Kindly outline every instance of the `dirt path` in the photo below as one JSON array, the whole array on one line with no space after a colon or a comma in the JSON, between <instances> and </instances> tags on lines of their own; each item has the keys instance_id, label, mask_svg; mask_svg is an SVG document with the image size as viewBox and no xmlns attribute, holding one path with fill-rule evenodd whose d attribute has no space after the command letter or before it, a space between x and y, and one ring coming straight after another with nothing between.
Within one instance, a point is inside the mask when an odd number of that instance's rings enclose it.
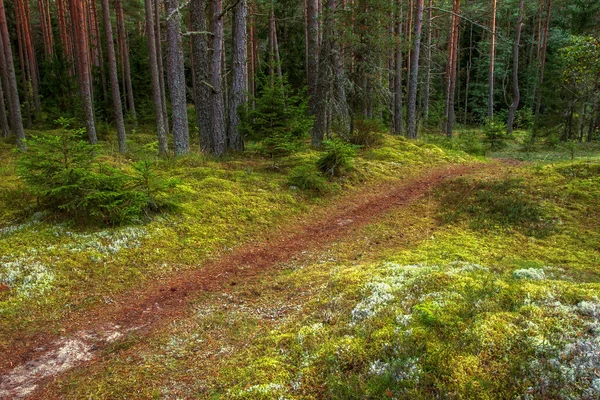
<instances>
[{"instance_id":1,"label":"dirt path","mask_svg":"<svg viewBox=\"0 0 600 400\"><path fill-rule=\"evenodd\" d=\"M345 198L339 203L330 207L330 213L289 228L264 243L250 243L216 260L207 263L197 270L182 273L168 281L125 294L113 304L101 309L94 309L65 323L65 335L61 337L39 337L6 357L0 366L0 399L20 399L35 396L36 391L47 382L76 366L99 357L100 351L134 331L138 335L147 335L157 328L188 311L188 303L202 293L208 291L215 291L238 282L256 278L267 272L279 263L303 257L306 252L318 251L355 229L365 226L392 209L410 204L439 184L446 178L461 176L486 168L495 168L494 164L476 164L438 168L422 176L406 181L370 189Z\"/></svg>"}]
</instances>

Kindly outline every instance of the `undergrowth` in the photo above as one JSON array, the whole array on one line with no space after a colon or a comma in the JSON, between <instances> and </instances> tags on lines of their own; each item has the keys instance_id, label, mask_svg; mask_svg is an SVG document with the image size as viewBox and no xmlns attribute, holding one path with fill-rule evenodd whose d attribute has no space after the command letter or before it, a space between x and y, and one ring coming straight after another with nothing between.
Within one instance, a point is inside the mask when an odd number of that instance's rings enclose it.
<instances>
[{"instance_id":1,"label":"undergrowth","mask_svg":"<svg viewBox=\"0 0 600 400\"><path fill-rule=\"evenodd\" d=\"M353 168L344 178L329 182L319 173L315 174L316 162L322 153L305 149L279 159L281 169L273 170L271 160L250 151L246 154L229 156L217 161L200 153L174 159L155 159L155 136L138 132L126 157L119 154L114 142L102 142L97 150L98 160L136 178L131 182L144 197L149 207L168 202L176 205L178 212L153 214L136 225L118 228L76 225L66 220L56 220L49 212L39 212L36 198L28 193L15 165L15 156L10 147L0 144L0 151L7 162L0 169L0 345L0 352L7 351L15 340L42 330L60 330L60 321L74 311L80 312L109 303L126 291L142 287L147 282L171 276L178 272L196 268L209 258L217 257L250 240L258 240L293 220L302 212L322 212L339 194L359 190L363 183L392 181L417 174L421 171L410 163L418 159L424 165L472 161L465 154L450 154L433 147L425 149L388 136L380 148L368 150L385 152L401 163L377 159L362 153L355 158ZM165 198L160 189L165 176L179 183ZM308 177L303 172L302 181L294 180L296 168L311 165ZM38 137L47 133L31 132Z\"/></svg>"},{"instance_id":2,"label":"undergrowth","mask_svg":"<svg viewBox=\"0 0 600 400\"><path fill-rule=\"evenodd\" d=\"M594 399L600 397L600 381L596 373L600 365L600 275L596 269L600 262L600 215L596 206L600 193L594 172L598 165L577 162L524 168L502 168L459 181L458 189L471 186L488 195L471 193L478 205L469 211L471 218L491 219L498 212L488 194L500 195L502 190L521 190L548 203L542 208L561 221L560 227L539 236L528 230L542 228L526 223L521 230L521 219L531 214L525 207L505 222L507 229L481 229L463 215L447 225L436 218L448 208L446 200L456 181L444 186L438 196L428 196L415 205L394 210L388 217L357 231L303 262L291 261L257 282L246 282L199 299L189 317L174 322L160 334L84 371L74 372L59 385L67 398L96 397L118 397L135 392L139 398L172 397L239 399L360 399L369 398L428 399L432 398L521 399ZM500 198L500 210L512 204ZM516 200L527 204L529 197Z\"/></svg>"}]
</instances>

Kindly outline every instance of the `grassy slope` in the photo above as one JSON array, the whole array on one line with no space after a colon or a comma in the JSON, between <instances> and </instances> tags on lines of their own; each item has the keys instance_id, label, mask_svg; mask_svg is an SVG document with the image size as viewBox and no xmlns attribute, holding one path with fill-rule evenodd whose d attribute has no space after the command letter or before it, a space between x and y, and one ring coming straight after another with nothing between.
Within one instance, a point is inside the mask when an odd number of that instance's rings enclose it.
<instances>
[{"instance_id":1,"label":"grassy slope","mask_svg":"<svg viewBox=\"0 0 600 400\"><path fill-rule=\"evenodd\" d=\"M193 316L177 321L147 342L134 338L108 351L104 362L62 378L57 389L67 398L122 398L133 395L137 398L342 398L472 398L476 399L533 398L598 398L600 382L596 372L600 367L600 287L597 267L600 263L600 214L597 206L600 195L600 165L596 162L564 162L553 165L534 165L500 170L450 182L417 204L397 210L378 223L362 229L322 253L311 255L306 262L281 265L281 273L198 300Z\"/></svg>"},{"instance_id":2,"label":"grassy slope","mask_svg":"<svg viewBox=\"0 0 600 400\"><path fill-rule=\"evenodd\" d=\"M8 161L0 170L0 283L4 285L0 291L0 351L8 351L18 338L42 331L60 333L62 321L73 313L112 302L114 298L132 288L140 288L147 282L162 278L184 270L196 268L207 258L215 257L244 242L261 239L264 234L284 224L293 222L298 215L309 211L322 212L335 194L360 189L363 181L372 183L398 179L417 174L422 167L449 162L464 162L472 159L464 154L444 152L434 146L424 144L418 146L402 139L387 138L381 148L364 151L356 161L356 173L344 180L331 185L332 196L316 199L287 185L287 175L293 166L315 160L318 152L308 151L280 160L280 171L273 171L269 160L250 154L218 161L199 155L191 155L181 159L156 161L159 173L182 180L175 196L180 208L178 213L158 217L143 225L109 229L91 229L50 221L45 214L35 213L35 201L27 196L18 179L11 145L0 143L0 156ZM130 168L131 161L154 158L153 136L139 135L131 146L132 152L126 159L118 155L110 143L103 143L102 158L123 168Z\"/></svg>"}]
</instances>

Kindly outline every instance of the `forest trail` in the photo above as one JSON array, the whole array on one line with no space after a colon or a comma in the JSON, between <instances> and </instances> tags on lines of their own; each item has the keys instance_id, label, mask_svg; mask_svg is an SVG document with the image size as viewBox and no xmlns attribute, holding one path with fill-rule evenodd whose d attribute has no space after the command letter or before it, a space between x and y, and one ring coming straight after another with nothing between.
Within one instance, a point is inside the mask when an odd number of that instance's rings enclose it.
<instances>
[{"instance_id":1,"label":"forest trail","mask_svg":"<svg viewBox=\"0 0 600 400\"><path fill-rule=\"evenodd\" d=\"M241 282L258 278L282 262L301 259L311 253L322 249L355 230L374 222L391 210L410 205L446 179L457 177L496 167L495 162L440 167L414 178L365 189L336 201L328 207L327 212L315 217L309 216L297 224L285 227L273 237L262 243L248 243L226 255L206 263L193 271L188 271L150 286L123 294L114 303L88 311L65 322L63 337L39 335L0 361L0 399L36 398L37 390L57 376L83 363L102 357L102 350L124 338L131 333L143 336L189 311L188 303L204 292L212 292Z\"/></svg>"}]
</instances>

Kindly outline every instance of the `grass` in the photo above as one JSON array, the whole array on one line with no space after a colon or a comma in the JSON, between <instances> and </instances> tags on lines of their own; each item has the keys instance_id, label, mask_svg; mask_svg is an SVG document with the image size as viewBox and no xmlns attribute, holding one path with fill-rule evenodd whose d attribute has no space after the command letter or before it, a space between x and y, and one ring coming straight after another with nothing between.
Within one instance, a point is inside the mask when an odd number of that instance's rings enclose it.
<instances>
[{"instance_id":1,"label":"grass","mask_svg":"<svg viewBox=\"0 0 600 400\"><path fill-rule=\"evenodd\" d=\"M299 214L324 210L338 195L360 189L364 182L375 183L418 174L411 161L419 157L423 166L451 162L470 162L467 155L450 155L430 146L421 147L398 138L387 137L379 150L393 155L394 161L373 158L365 151L355 161L353 170L344 176L323 184L328 186L328 196L314 197L314 192L300 190L289 184L289 175L297 166L316 161L320 152L305 150L280 160L278 171L271 168L271 161L251 152L218 160L196 153L177 159L156 159L154 137L139 133L130 144L130 152L125 156L117 154L114 143L101 142L100 159L127 170L136 160L155 160L158 174L178 179L182 182L171 200L178 204L178 212L160 215L140 225L116 228L102 227L82 227L68 221L54 220L53 215L37 210L35 199L28 197L13 165L16 155L10 144L0 143L0 154L7 162L0 171L3 178L0 188L0 283L9 288L0 292L0 348L7 349L20 337L32 335L41 330L60 333L62 321L71 315L112 301L121 294L182 271L198 268L206 260L220 255L245 242L261 239L264 235L280 226L291 223Z\"/></svg>"},{"instance_id":2,"label":"grass","mask_svg":"<svg viewBox=\"0 0 600 400\"><path fill-rule=\"evenodd\" d=\"M490 169L449 181L414 204L392 210L386 217L353 232L324 249L281 264L271 273L196 299L192 310L148 338L133 335L107 349L99 361L61 377L51 391L62 398L163 398L254 399L475 398L480 399L599 398L600 382L596 372L600 367L600 231L600 163L591 158ZM318 159L318 152L305 151L282 160L276 173L268 161L252 155L236 157L219 162L196 155L163 163L161 170L186 182L178 196L182 212L158 218L144 226L104 230L79 230L30 217L4 231L6 250L31 260L21 276L45 276L33 263L40 262L53 278L38 281L49 288L17 303L17 284L0 299L29 318L11 314L21 329L61 320L63 311L41 317L36 312L72 307L84 310L111 295L178 271L192 268L238 242L260 239L262 233L291 221L302 212L325 212L339 194L358 190L362 184L402 179L436 163L472 161L459 149L445 150L433 144L385 137L382 146L361 151L352 173L330 184L336 188L329 197L316 197L288 186L289 173L300 164ZM7 338L16 333L1 327Z\"/></svg>"},{"instance_id":3,"label":"grass","mask_svg":"<svg viewBox=\"0 0 600 400\"><path fill-rule=\"evenodd\" d=\"M583 197L578 189L593 177L597 163L569 163L521 168L506 167L449 183L411 207L397 209L381 221L354 232L322 253L309 255L305 261L282 264L278 273L200 298L190 315L175 322L148 341L139 341L124 352L109 354L105 361L61 379L57 390L67 398L122 398L134 392L138 398L314 399L395 398L427 399L431 397L493 399L516 398L597 398L600 336L600 277L596 269L600 262L600 215L596 208L600 185ZM545 199L544 212L563 221L543 236L519 229L519 220L483 228L469 224L472 218L489 218L492 199L486 198L469 213L446 225L441 218L456 184L492 191L518 177L519 189ZM515 206L501 198L492 206L510 209Z\"/></svg>"}]
</instances>

